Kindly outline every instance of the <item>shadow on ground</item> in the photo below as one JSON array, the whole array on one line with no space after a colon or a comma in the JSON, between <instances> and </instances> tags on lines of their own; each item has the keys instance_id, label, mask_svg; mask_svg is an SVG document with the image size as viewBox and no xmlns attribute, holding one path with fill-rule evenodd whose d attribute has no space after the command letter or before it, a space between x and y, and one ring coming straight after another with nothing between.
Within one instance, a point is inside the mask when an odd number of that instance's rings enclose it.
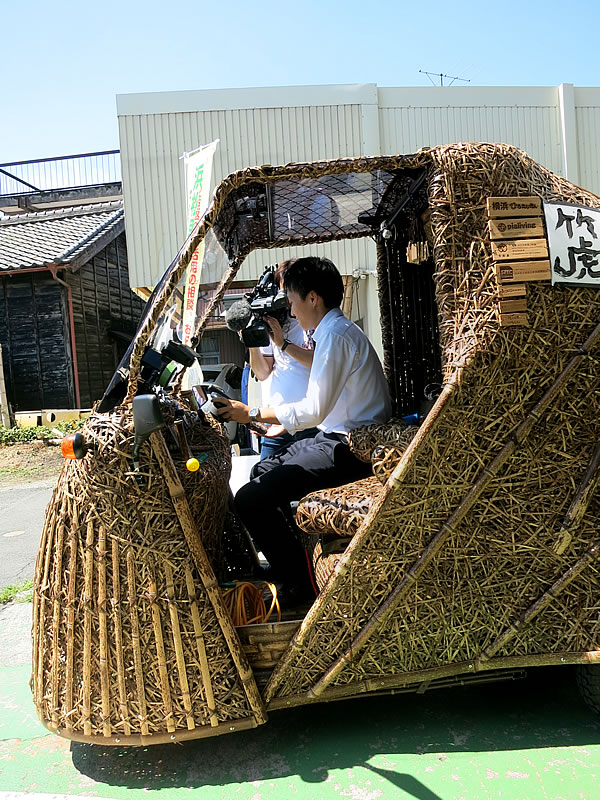
<instances>
[{"instance_id":1,"label":"shadow on ground","mask_svg":"<svg viewBox=\"0 0 600 800\"><path fill-rule=\"evenodd\" d=\"M443 754L580 746L600 743L600 721L587 709L576 690L571 667L534 669L525 680L441 690L418 696L410 694L371 698L292 709L273 713L265 726L249 731L175 745L161 745L144 748L106 748L74 742L71 746L74 767L97 782L134 788L149 787L153 789L227 784L251 781L266 781L297 774L305 782L316 783L326 780L331 770L343 770L360 766L379 775L418 800L434 800L438 797L413 777L367 764L375 755L392 754Z\"/></svg>"}]
</instances>

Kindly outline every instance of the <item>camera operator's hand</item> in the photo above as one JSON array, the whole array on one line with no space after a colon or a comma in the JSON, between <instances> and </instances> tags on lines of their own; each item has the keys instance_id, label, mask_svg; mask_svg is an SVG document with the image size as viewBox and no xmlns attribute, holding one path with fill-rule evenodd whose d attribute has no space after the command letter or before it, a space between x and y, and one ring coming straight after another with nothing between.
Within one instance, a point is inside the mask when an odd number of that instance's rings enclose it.
<instances>
[{"instance_id":1,"label":"camera operator's hand","mask_svg":"<svg viewBox=\"0 0 600 800\"><path fill-rule=\"evenodd\" d=\"M269 335L274 344L278 347L281 348L285 341L285 337L281 325L277 319L271 316L265 315L264 319L269 327Z\"/></svg>"}]
</instances>

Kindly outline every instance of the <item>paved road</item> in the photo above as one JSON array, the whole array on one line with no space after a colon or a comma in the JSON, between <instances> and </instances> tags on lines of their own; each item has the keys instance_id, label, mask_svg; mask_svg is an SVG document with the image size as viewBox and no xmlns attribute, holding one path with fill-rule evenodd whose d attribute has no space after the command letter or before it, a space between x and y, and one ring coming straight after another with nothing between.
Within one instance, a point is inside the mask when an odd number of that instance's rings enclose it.
<instances>
[{"instance_id":1,"label":"paved road","mask_svg":"<svg viewBox=\"0 0 600 800\"><path fill-rule=\"evenodd\" d=\"M600 722L586 709L576 691L570 666L532 670L527 679L514 682L440 690L418 695L366 698L274 712L264 727L215 738L141 748L110 747L73 743L46 732L36 717L29 688L31 604L0 608L0 800L83 800L84 796L117 800L189 800L289 800L533 800L596 800L600 794Z\"/></svg>"},{"instance_id":2,"label":"paved road","mask_svg":"<svg viewBox=\"0 0 600 800\"><path fill-rule=\"evenodd\" d=\"M45 509L51 497L56 478L47 481L0 487L0 588L33 578L35 564L43 522Z\"/></svg>"}]
</instances>

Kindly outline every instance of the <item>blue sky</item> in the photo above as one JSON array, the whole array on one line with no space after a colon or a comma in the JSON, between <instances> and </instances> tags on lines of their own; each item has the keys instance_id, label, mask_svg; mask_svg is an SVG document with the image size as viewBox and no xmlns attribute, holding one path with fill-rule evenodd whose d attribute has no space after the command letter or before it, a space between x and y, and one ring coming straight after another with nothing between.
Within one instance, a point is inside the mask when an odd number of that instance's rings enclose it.
<instances>
[{"instance_id":1,"label":"blue sky","mask_svg":"<svg viewBox=\"0 0 600 800\"><path fill-rule=\"evenodd\" d=\"M554 0L473 0L410 2L403 0L302 0L295 2L267 0L216 2L180 0L105 0L97 4L68 0L30 0L26 3L2 2L2 81L0 111L0 162L118 148L115 94L142 92L234 87L373 82L381 86L430 86L432 81L419 69L469 79L471 85L557 85L565 81L580 86L600 86L600 0L581 0L577 3Z\"/></svg>"}]
</instances>

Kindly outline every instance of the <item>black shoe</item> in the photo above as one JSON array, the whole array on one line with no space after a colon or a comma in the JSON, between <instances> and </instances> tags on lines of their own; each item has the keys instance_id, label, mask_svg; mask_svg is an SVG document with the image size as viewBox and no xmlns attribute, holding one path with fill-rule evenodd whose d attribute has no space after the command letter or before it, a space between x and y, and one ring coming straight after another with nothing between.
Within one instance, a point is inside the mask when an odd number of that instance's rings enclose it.
<instances>
[{"instance_id":1,"label":"black shoe","mask_svg":"<svg viewBox=\"0 0 600 800\"><path fill-rule=\"evenodd\" d=\"M308 606L312 605L315 599L315 592L310 584L283 584L278 593L278 597L283 607L290 608L294 608L302 606Z\"/></svg>"}]
</instances>

